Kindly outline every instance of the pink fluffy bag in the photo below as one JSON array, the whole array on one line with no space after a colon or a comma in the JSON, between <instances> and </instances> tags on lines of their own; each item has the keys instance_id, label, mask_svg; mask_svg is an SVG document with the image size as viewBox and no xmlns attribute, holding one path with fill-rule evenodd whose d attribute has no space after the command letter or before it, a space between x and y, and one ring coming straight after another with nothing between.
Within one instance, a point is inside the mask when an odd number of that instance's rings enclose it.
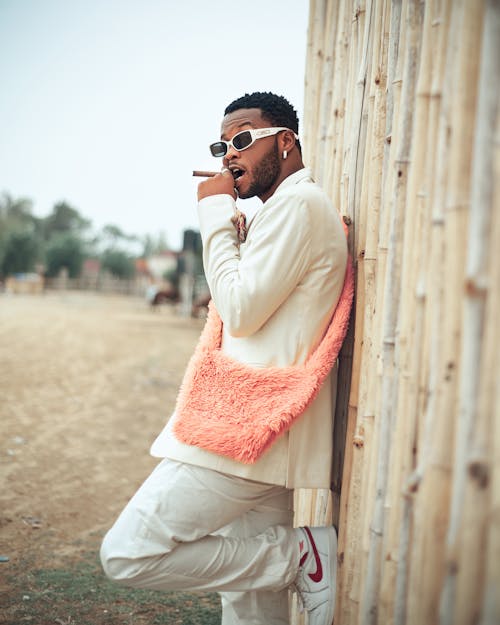
<instances>
[{"instance_id":1,"label":"pink fluffy bag","mask_svg":"<svg viewBox=\"0 0 500 625\"><path fill-rule=\"evenodd\" d=\"M210 303L207 320L194 353L188 365L177 399L174 433L180 441L247 464L254 463L277 438L291 427L294 422L314 399L337 358L347 331L354 290L354 279L352 263L349 257L342 292L328 328L321 342L303 364L285 367L256 368L230 358L221 351L222 322L213 303Z\"/></svg>"}]
</instances>

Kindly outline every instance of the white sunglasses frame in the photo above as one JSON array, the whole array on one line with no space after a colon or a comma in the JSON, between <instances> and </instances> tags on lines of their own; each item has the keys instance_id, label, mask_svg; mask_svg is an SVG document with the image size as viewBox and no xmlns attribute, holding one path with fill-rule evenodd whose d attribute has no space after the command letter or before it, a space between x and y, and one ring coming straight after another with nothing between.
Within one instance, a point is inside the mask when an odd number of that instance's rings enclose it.
<instances>
[{"instance_id":1,"label":"white sunglasses frame","mask_svg":"<svg viewBox=\"0 0 500 625\"><path fill-rule=\"evenodd\" d=\"M214 145L221 144L221 143L226 145L226 152L217 157L211 152L215 158L223 158L228 152L230 147L239 152L243 151L249 148L254 144L256 140L269 136L275 135L282 131L288 131L293 132L295 139L299 141L299 136L292 130L286 127L267 127L269 128L246 129L239 132L234 135L231 140L227 141L223 140L222 139L209 145L210 149ZM245 132L249 132L252 140L249 144L243 148L239 149L234 146L233 142L234 138Z\"/></svg>"}]
</instances>

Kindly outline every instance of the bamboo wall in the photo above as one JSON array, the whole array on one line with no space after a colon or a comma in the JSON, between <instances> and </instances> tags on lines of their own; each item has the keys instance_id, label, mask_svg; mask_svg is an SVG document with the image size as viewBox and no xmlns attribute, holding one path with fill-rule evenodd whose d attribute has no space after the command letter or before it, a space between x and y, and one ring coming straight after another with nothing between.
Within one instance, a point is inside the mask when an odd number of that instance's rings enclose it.
<instances>
[{"instance_id":1,"label":"bamboo wall","mask_svg":"<svg viewBox=\"0 0 500 625\"><path fill-rule=\"evenodd\" d=\"M500 624L500 261L496 254L500 241L500 124L499 101L500 69L500 0L311 0L307 57L304 132L305 159L350 225L350 246L356 265L357 287L353 333L344 350L339 379L333 493L300 491L297 495L297 523L334 523L339 526L338 583L335 625L369 624L454 625L469 624L496 625ZM294 613L293 623L303 621Z\"/></svg>"}]
</instances>

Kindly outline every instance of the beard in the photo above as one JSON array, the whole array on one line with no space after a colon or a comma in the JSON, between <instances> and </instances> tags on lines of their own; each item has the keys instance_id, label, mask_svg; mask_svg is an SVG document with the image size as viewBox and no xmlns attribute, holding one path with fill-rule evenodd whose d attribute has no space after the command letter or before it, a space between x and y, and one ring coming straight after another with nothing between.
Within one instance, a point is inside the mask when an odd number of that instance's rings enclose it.
<instances>
[{"instance_id":1,"label":"beard","mask_svg":"<svg viewBox=\"0 0 500 625\"><path fill-rule=\"evenodd\" d=\"M266 154L255 168L253 172L253 178L247 191L239 194L240 199L247 199L255 196L259 197L266 193L276 182L281 172L281 166L277 144L276 140L272 149Z\"/></svg>"}]
</instances>

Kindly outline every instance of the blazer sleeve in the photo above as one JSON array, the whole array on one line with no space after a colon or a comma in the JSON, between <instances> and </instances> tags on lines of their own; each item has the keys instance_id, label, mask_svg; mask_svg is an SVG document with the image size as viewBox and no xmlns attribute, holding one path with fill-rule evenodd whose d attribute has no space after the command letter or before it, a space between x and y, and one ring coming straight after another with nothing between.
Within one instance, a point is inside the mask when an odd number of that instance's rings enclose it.
<instances>
[{"instance_id":1,"label":"blazer sleeve","mask_svg":"<svg viewBox=\"0 0 500 625\"><path fill-rule=\"evenodd\" d=\"M260 209L252 223L244 250L241 256L237 241L236 231L231 221L236 205L231 196L227 195L212 196L199 201L198 210L203 247L203 260L207 281L218 312L228 332L234 337L247 337L258 331L298 285L308 270L311 257L311 237L309 209L305 200L297 195L281 194Z\"/></svg>"}]
</instances>

